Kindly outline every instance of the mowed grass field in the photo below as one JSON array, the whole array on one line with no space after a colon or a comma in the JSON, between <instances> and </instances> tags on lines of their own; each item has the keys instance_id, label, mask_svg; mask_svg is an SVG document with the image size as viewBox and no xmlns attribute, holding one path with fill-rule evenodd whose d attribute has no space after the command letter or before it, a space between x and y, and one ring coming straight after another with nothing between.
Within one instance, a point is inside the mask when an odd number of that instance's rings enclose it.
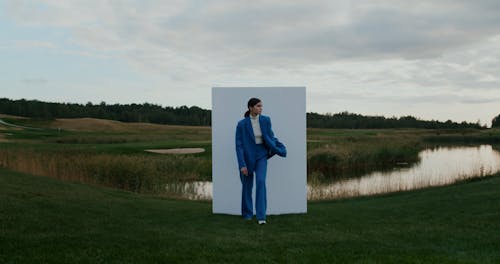
<instances>
[{"instance_id":1,"label":"mowed grass field","mask_svg":"<svg viewBox=\"0 0 500 264\"><path fill-rule=\"evenodd\" d=\"M267 225L260 226L254 221L247 222L237 216L211 214L211 203L166 199L109 188L75 183L0 169L0 263L500 263L500 174L480 180L443 187L388 195L323 202L308 202L308 214L269 216Z\"/></svg>"}]
</instances>

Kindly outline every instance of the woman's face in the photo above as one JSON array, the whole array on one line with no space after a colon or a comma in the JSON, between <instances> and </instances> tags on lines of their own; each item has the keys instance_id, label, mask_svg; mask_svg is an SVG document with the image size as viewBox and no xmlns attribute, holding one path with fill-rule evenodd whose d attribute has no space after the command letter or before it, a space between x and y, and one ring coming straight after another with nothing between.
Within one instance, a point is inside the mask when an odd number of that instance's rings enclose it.
<instances>
[{"instance_id":1,"label":"woman's face","mask_svg":"<svg viewBox=\"0 0 500 264\"><path fill-rule=\"evenodd\" d=\"M249 108L250 112L254 115L261 114L263 105L262 106L262 102L260 102L258 103L252 107Z\"/></svg>"}]
</instances>

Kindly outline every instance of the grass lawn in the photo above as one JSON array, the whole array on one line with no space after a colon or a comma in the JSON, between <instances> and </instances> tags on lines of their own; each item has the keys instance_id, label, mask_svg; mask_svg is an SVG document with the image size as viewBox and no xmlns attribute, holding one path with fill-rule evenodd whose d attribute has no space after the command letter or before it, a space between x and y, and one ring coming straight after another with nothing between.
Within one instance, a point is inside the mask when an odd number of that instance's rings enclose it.
<instances>
[{"instance_id":1,"label":"grass lawn","mask_svg":"<svg viewBox=\"0 0 500 264\"><path fill-rule=\"evenodd\" d=\"M165 199L107 188L67 182L0 169L0 263L177 263L181 262L254 263L416 263L500 263L500 174L486 179L444 187L373 197L324 202L308 203L308 214L269 216L267 226L258 226L255 221L246 222L237 216L211 214L211 203Z\"/></svg>"}]
</instances>

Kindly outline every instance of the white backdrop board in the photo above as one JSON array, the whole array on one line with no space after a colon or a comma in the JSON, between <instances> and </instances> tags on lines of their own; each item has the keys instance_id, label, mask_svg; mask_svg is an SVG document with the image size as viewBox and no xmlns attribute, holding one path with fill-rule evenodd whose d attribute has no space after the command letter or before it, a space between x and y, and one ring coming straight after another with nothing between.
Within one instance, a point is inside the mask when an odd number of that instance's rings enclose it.
<instances>
[{"instance_id":1,"label":"white backdrop board","mask_svg":"<svg viewBox=\"0 0 500 264\"><path fill-rule=\"evenodd\" d=\"M240 179L235 147L235 137L237 122L242 119L247 107L247 103L250 98L255 97L262 100L263 108L262 115L270 116L274 135L287 147L287 158L276 155L269 159L266 182L267 192L267 214L307 213L306 142L306 87L213 87L212 92L212 151L213 213L241 215L241 191L242 187ZM255 184L254 182L253 199L255 207Z\"/></svg>"}]
</instances>

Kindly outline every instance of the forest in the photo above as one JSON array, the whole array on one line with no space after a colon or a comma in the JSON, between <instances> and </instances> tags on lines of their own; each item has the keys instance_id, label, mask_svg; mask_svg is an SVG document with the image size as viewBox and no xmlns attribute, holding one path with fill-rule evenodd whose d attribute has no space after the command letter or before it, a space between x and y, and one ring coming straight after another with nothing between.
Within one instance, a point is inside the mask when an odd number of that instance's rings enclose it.
<instances>
[{"instance_id":1,"label":"forest","mask_svg":"<svg viewBox=\"0 0 500 264\"><path fill-rule=\"evenodd\" d=\"M6 98L0 98L0 113L5 114L41 119L70 118L81 118L85 117L115 120L125 122L142 122L175 125L211 126L211 110L201 108L196 106L164 107L160 105L148 103L138 104L108 104L104 102L96 104L89 102L85 104L70 103L45 102L37 100L28 100L24 99L14 100ZM424 120L411 116L394 117L374 116L367 116L346 111L333 114L329 113L323 114L311 112L307 114L307 128L333 128L356 129L401 128L450 129L470 128L483 129L487 128L478 123L462 122L454 122L450 120L443 122L435 120ZM492 127L500 127L500 114L492 119Z\"/></svg>"}]
</instances>

